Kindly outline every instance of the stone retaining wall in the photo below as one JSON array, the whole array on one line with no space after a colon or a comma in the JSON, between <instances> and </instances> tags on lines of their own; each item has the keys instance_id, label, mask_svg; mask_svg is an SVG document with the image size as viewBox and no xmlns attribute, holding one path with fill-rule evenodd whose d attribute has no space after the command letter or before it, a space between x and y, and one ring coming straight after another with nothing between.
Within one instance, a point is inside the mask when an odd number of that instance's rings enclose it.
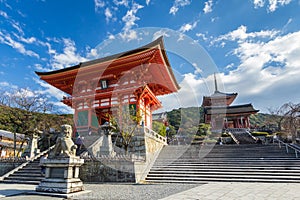
<instances>
[{"instance_id":1,"label":"stone retaining wall","mask_svg":"<svg viewBox=\"0 0 300 200\"><path fill-rule=\"evenodd\" d=\"M134 162L124 160L106 161L100 162L102 161L85 160L85 162L80 168L80 179L84 182L135 182L134 166Z\"/></svg>"},{"instance_id":2,"label":"stone retaining wall","mask_svg":"<svg viewBox=\"0 0 300 200\"><path fill-rule=\"evenodd\" d=\"M2 176L15 168L22 164L24 162L20 162L4 161L0 161L0 176Z\"/></svg>"}]
</instances>

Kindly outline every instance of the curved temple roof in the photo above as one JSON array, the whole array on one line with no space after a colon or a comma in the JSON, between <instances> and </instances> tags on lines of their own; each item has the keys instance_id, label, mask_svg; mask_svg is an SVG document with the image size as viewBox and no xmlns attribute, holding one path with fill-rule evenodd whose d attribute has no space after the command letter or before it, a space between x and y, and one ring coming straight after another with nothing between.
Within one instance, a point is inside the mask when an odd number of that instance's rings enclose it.
<instances>
[{"instance_id":1,"label":"curved temple roof","mask_svg":"<svg viewBox=\"0 0 300 200\"><path fill-rule=\"evenodd\" d=\"M113 77L116 79L120 78L125 74L131 73L132 77L138 77L148 84L156 96L157 95L162 95L179 91L179 86L175 78L166 53L163 41L163 37L161 37L146 45L136 49L89 61L77 64L73 66L58 70L47 72L35 72L43 80L57 88L71 95L73 94L74 85L83 80L96 80L96 82L100 80ZM149 77L144 79L140 76L138 76L142 72L145 77ZM160 88L159 92L156 88Z\"/></svg>"},{"instance_id":2,"label":"curved temple roof","mask_svg":"<svg viewBox=\"0 0 300 200\"><path fill-rule=\"evenodd\" d=\"M252 105L253 104L244 104L242 105L231 106L215 107L206 107L205 110L206 114L210 114L208 115L215 114L228 114L226 115L233 114L254 114L260 111L255 109L254 109Z\"/></svg>"}]
</instances>

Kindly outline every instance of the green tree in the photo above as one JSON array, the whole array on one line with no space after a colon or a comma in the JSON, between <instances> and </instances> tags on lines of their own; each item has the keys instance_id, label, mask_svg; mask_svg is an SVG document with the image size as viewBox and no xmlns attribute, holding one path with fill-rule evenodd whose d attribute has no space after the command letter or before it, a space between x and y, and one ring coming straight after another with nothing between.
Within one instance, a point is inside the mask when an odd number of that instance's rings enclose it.
<instances>
[{"instance_id":1,"label":"green tree","mask_svg":"<svg viewBox=\"0 0 300 200\"><path fill-rule=\"evenodd\" d=\"M111 127L111 131L112 131L120 135L122 139L122 144L124 149L126 153L128 153L130 144L141 121L142 117L140 114L141 113L139 110L135 110L135 108L129 105L120 107L119 108L116 112L115 115L109 115L109 118Z\"/></svg>"},{"instance_id":2,"label":"green tree","mask_svg":"<svg viewBox=\"0 0 300 200\"><path fill-rule=\"evenodd\" d=\"M159 122L155 121L153 121L152 125L152 129L160 135L164 136L165 138L166 134L166 125L165 127L164 123Z\"/></svg>"},{"instance_id":3,"label":"green tree","mask_svg":"<svg viewBox=\"0 0 300 200\"><path fill-rule=\"evenodd\" d=\"M211 135L211 131L210 130L211 128L210 124L200 123L198 127L197 135L202 136L207 136Z\"/></svg>"}]
</instances>

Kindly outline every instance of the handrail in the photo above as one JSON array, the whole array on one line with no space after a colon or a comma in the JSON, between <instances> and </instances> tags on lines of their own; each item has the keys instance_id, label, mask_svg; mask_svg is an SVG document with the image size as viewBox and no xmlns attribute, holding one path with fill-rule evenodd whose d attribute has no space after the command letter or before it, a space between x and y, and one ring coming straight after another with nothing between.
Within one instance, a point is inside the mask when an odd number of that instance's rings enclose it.
<instances>
[{"instance_id":1,"label":"handrail","mask_svg":"<svg viewBox=\"0 0 300 200\"><path fill-rule=\"evenodd\" d=\"M249 130L246 130L246 131L253 140L257 141L259 139L257 137L253 136Z\"/></svg>"},{"instance_id":2,"label":"handrail","mask_svg":"<svg viewBox=\"0 0 300 200\"><path fill-rule=\"evenodd\" d=\"M300 153L300 150L294 147L293 146L282 141L277 138L273 138L273 144L275 140L276 141L277 141L280 149L282 146L285 146L286 150L286 153L289 153L289 149L290 147L293 151L294 150L296 158L298 158L298 153Z\"/></svg>"},{"instance_id":3,"label":"handrail","mask_svg":"<svg viewBox=\"0 0 300 200\"><path fill-rule=\"evenodd\" d=\"M232 132L228 131L228 133L231 137L236 143L237 144L239 144L239 142Z\"/></svg>"}]
</instances>

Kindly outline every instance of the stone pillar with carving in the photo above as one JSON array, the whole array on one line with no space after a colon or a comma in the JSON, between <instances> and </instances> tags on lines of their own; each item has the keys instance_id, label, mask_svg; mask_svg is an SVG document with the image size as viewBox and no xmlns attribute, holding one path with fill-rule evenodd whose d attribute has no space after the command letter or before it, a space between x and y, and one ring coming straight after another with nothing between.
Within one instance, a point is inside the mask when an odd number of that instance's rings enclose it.
<instances>
[{"instance_id":1,"label":"stone pillar with carving","mask_svg":"<svg viewBox=\"0 0 300 200\"><path fill-rule=\"evenodd\" d=\"M82 191L84 190L83 184L79 177L79 168L85 161L76 155L76 150L77 146L73 142L71 138L72 134L72 127L69 125L62 125L61 136L57 139L56 144L53 150L50 154L48 159L41 160L41 165L44 165L46 167L46 171L45 178L41 182L36 188L36 192L57 193L67 194Z\"/></svg>"}]
</instances>

